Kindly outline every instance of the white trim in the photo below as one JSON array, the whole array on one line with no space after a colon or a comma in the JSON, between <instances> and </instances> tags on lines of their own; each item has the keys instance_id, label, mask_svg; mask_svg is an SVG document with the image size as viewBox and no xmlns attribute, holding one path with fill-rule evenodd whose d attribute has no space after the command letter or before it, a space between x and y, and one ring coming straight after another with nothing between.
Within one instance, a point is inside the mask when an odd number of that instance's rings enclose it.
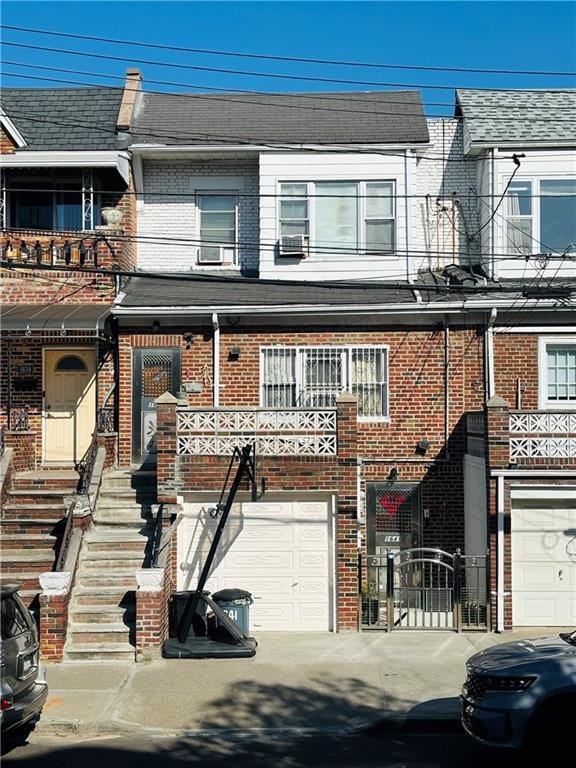
<instances>
[{"instance_id":1,"label":"white trim","mask_svg":"<svg viewBox=\"0 0 576 768\"><path fill-rule=\"evenodd\" d=\"M568 470L558 466L558 469L546 470L491 470L490 475L493 477L501 478L526 477L552 477L560 479L569 478L576 478L576 470Z\"/></svg>"},{"instance_id":2,"label":"white trim","mask_svg":"<svg viewBox=\"0 0 576 768\"><path fill-rule=\"evenodd\" d=\"M504 477L498 477L497 480L497 632L504 632L504 592L505 588L504 579Z\"/></svg>"},{"instance_id":3,"label":"white trim","mask_svg":"<svg viewBox=\"0 0 576 768\"><path fill-rule=\"evenodd\" d=\"M0 167L89 167L114 167L127 183L129 180L129 156L126 152L104 151L52 151L40 152L24 151L0 156Z\"/></svg>"},{"instance_id":4,"label":"white trim","mask_svg":"<svg viewBox=\"0 0 576 768\"><path fill-rule=\"evenodd\" d=\"M213 408L218 408L220 404L220 330L218 314L215 312L212 313L213 335Z\"/></svg>"},{"instance_id":5,"label":"white trim","mask_svg":"<svg viewBox=\"0 0 576 768\"><path fill-rule=\"evenodd\" d=\"M512 327L514 326L498 327L494 327L494 333L510 333L514 334L521 333L530 333L528 334L542 333L559 334L557 333L568 334L574 334L575 330L575 326L534 326ZM561 339L562 342L566 340Z\"/></svg>"},{"instance_id":6,"label":"white trim","mask_svg":"<svg viewBox=\"0 0 576 768\"><path fill-rule=\"evenodd\" d=\"M339 628L338 623L338 562L337 539L337 498L335 494L331 494L328 504L329 524L329 530L331 563L331 567L329 573L329 584L331 608L332 615L329 624L329 628L331 632L337 632Z\"/></svg>"},{"instance_id":7,"label":"white trim","mask_svg":"<svg viewBox=\"0 0 576 768\"><path fill-rule=\"evenodd\" d=\"M195 215L195 237L200 244L195 246L196 256L196 267L202 267L221 266L227 268L239 266L239 214L240 196L242 192L238 186L228 188L220 182L220 179L210 179L211 184L202 184L201 188L197 185L193 187ZM201 224L202 210L199 204L199 197L213 197L220 196L235 197L234 212L234 237L232 243L213 243L209 244L202 241L201 232ZM221 259L217 262L200 261L200 254L203 246L210 247L219 247ZM232 262L224 262L224 251L232 251Z\"/></svg>"},{"instance_id":8,"label":"white trim","mask_svg":"<svg viewBox=\"0 0 576 768\"><path fill-rule=\"evenodd\" d=\"M547 396L548 382L547 350L549 346L567 346L576 348L576 335L574 336L561 337L553 336L542 336L538 338L538 405L539 410L556 410L569 411L576 410L576 399L563 401L561 400L549 400Z\"/></svg>"},{"instance_id":9,"label":"white trim","mask_svg":"<svg viewBox=\"0 0 576 768\"><path fill-rule=\"evenodd\" d=\"M213 145L189 145L145 144L134 144L129 147L132 154L138 153L144 156L148 154L185 154L213 152L241 152L245 153L264 152L272 153L273 152L308 151L339 154L343 152L389 152L424 149L429 149L430 141L424 142L408 142L400 144L320 144L279 142L277 146L272 144Z\"/></svg>"},{"instance_id":10,"label":"white trim","mask_svg":"<svg viewBox=\"0 0 576 768\"><path fill-rule=\"evenodd\" d=\"M565 499L576 500L576 485L565 486L561 488L557 486L542 485L532 486L521 485L516 487L511 487L511 499L556 499L560 500Z\"/></svg>"},{"instance_id":11,"label":"white trim","mask_svg":"<svg viewBox=\"0 0 576 768\"><path fill-rule=\"evenodd\" d=\"M19 148L27 146L27 143L22 135L14 123L1 106L0 107L0 122L6 131L11 137Z\"/></svg>"}]
</instances>

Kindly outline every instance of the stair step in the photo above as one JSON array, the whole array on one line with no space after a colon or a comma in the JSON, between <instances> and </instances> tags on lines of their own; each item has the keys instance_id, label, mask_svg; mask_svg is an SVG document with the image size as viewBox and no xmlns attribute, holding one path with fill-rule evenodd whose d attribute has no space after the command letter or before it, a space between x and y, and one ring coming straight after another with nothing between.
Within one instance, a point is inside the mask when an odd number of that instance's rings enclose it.
<instances>
[{"instance_id":1,"label":"stair step","mask_svg":"<svg viewBox=\"0 0 576 768\"><path fill-rule=\"evenodd\" d=\"M99 559L88 559L84 558L80 561L78 572L86 574L99 570L103 570L107 568L113 569L117 571L121 569L130 569L132 573L137 569L141 568L144 558L144 553L138 554L123 557L117 557L111 558L108 553L107 556Z\"/></svg>"},{"instance_id":2,"label":"stair step","mask_svg":"<svg viewBox=\"0 0 576 768\"><path fill-rule=\"evenodd\" d=\"M27 530L17 533L0 533L0 550L17 548L28 549L54 549L57 543L57 539L55 536L38 533L32 534ZM44 547L40 546L44 543Z\"/></svg>"},{"instance_id":3,"label":"stair step","mask_svg":"<svg viewBox=\"0 0 576 768\"><path fill-rule=\"evenodd\" d=\"M80 624L75 623L68 629L68 638L73 646L79 645L92 644L128 643L131 630L124 623L108 624L94 624L90 623Z\"/></svg>"},{"instance_id":4,"label":"stair step","mask_svg":"<svg viewBox=\"0 0 576 768\"><path fill-rule=\"evenodd\" d=\"M53 560L55 553L54 549L41 549L13 550L8 549L2 551L2 567L5 568L8 563L21 563L41 561L40 562Z\"/></svg>"},{"instance_id":5,"label":"stair step","mask_svg":"<svg viewBox=\"0 0 576 768\"><path fill-rule=\"evenodd\" d=\"M79 645L66 642L64 653L66 661L77 661L81 662L90 661L114 660L121 661L134 661L135 655L135 648L128 643L84 643Z\"/></svg>"},{"instance_id":6,"label":"stair step","mask_svg":"<svg viewBox=\"0 0 576 768\"><path fill-rule=\"evenodd\" d=\"M74 622L80 624L122 624L129 627L133 626L135 615L135 605L129 605L125 607L117 606L100 605L95 607L91 606L75 605L72 599L69 609L69 614Z\"/></svg>"},{"instance_id":7,"label":"stair step","mask_svg":"<svg viewBox=\"0 0 576 768\"><path fill-rule=\"evenodd\" d=\"M24 592L30 592L37 593L41 592L39 581L39 575L47 570L51 570L51 568L47 569L43 568L37 572L23 571L10 571L10 578L20 583L22 590L20 594Z\"/></svg>"},{"instance_id":8,"label":"stair step","mask_svg":"<svg viewBox=\"0 0 576 768\"><path fill-rule=\"evenodd\" d=\"M92 573L88 574L84 573L78 575L76 580L80 587L117 587L136 588L136 579L134 571L108 571L103 569L102 573Z\"/></svg>"},{"instance_id":9,"label":"stair step","mask_svg":"<svg viewBox=\"0 0 576 768\"><path fill-rule=\"evenodd\" d=\"M135 597L135 588L127 589L123 586L116 585L112 586L95 586L88 587L77 584L74 588L72 598L76 607L92 607L96 606L115 607L129 606L134 605Z\"/></svg>"}]
</instances>

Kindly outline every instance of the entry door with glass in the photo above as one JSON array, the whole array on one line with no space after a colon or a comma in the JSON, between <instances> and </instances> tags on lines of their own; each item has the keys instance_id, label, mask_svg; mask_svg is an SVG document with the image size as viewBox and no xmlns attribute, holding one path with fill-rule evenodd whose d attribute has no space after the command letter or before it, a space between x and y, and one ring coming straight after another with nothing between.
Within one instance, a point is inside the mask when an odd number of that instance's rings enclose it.
<instances>
[{"instance_id":1,"label":"entry door with glass","mask_svg":"<svg viewBox=\"0 0 576 768\"><path fill-rule=\"evenodd\" d=\"M44 461L67 463L78 462L89 447L95 426L96 411L95 358L94 349L46 349L44 356L44 399L43 422Z\"/></svg>"},{"instance_id":2,"label":"entry door with glass","mask_svg":"<svg viewBox=\"0 0 576 768\"><path fill-rule=\"evenodd\" d=\"M155 400L167 391L175 395L180 389L180 350L176 348L163 349L159 348L142 348L133 350L133 444L132 453L133 461L138 462L154 457L156 453L156 409Z\"/></svg>"}]
</instances>

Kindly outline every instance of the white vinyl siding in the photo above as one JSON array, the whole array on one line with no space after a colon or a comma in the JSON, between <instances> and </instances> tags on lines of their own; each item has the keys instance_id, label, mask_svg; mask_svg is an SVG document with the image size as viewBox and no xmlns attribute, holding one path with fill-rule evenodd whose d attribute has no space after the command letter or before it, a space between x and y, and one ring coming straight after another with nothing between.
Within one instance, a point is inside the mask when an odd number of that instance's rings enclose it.
<instances>
[{"instance_id":1,"label":"white vinyl siding","mask_svg":"<svg viewBox=\"0 0 576 768\"><path fill-rule=\"evenodd\" d=\"M313 408L334 407L337 398L343 391L350 391L358 397L359 417L368 421L388 418L388 382L387 351L386 347L273 347L261 349L261 406L266 407L290 407Z\"/></svg>"}]
</instances>

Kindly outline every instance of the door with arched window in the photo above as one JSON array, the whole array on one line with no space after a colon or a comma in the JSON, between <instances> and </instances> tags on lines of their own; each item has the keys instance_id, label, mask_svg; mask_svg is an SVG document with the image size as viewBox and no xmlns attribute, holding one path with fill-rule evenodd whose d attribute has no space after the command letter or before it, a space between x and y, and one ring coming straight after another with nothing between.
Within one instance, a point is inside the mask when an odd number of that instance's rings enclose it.
<instances>
[{"instance_id":1,"label":"door with arched window","mask_svg":"<svg viewBox=\"0 0 576 768\"><path fill-rule=\"evenodd\" d=\"M96 396L95 377L95 354L93 349L69 349L46 349L44 357L44 401L43 458L45 462L70 463L80 460L88 448L95 425L96 411L95 400Z\"/></svg>"}]
</instances>

